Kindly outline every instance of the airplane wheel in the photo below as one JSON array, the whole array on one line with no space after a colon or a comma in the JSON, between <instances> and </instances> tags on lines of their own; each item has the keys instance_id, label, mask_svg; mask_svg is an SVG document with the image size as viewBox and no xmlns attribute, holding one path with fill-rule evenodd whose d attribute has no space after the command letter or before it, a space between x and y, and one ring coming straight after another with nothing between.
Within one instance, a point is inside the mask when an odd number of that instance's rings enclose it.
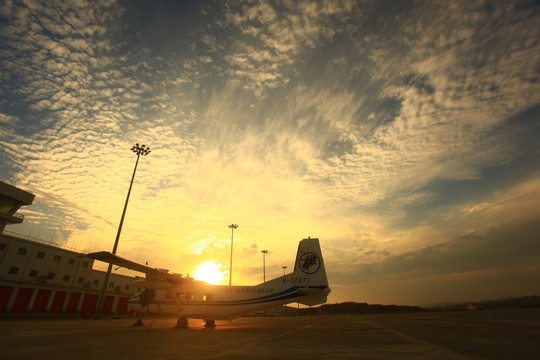
<instances>
[{"instance_id":1,"label":"airplane wheel","mask_svg":"<svg viewBox=\"0 0 540 360\"><path fill-rule=\"evenodd\" d=\"M214 328L215 326L215 320L205 320L205 327L208 328Z\"/></svg>"},{"instance_id":2,"label":"airplane wheel","mask_svg":"<svg viewBox=\"0 0 540 360\"><path fill-rule=\"evenodd\" d=\"M180 317L177 321L176 329L177 328L184 329L189 328L188 325L188 319L184 317Z\"/></svg>"}]
</instances>

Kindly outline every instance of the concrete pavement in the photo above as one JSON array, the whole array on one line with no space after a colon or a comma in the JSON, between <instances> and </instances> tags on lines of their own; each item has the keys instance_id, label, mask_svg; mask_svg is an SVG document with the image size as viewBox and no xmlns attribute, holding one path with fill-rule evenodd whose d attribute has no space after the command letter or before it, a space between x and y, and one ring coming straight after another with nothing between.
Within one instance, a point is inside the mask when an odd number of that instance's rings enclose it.
<instances>
[{"instance_id":1,"label":"concrete pavement","mask_svg":"<svg viewBox=\"0 0 540 360\"><path fill-rule=\"evenodd\" d=\"M173 329L177 319L167 318L145 319L145 327L133 327L134 319L71 320L0 320L0 359L62 359L68 357L76 359L286 359L497 359L529 359L537 357L540 351L540 309L520 310L491 310L471 312L455 312L334 316L254 318L240 318L233 321L217 321L216 329L205 329L203 321L190 319L190 329Z\"/></svg>"}]
</instances>

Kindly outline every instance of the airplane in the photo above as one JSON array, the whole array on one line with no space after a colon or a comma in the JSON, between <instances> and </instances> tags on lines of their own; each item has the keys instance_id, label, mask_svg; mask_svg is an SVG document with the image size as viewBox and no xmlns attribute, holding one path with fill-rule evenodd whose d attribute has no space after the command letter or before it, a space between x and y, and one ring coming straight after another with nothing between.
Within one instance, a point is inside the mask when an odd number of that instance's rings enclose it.
<instances>
[{"instance_id":1,"label":"airplane","mask_svg":"<svg viewBox=\"0 0 540 360\"><path fill-rule=\"evenodd\" d=\"M300 240L293 272L257 285L249 286L212 285L202 281L172 273L165 269L154 268L133 262L104 251L86 254L91 258L143 273L147 276L137 279L132 285L145 290L128 300L128 308L139 315L136 325L142 325L141 314L147 313L178 314L176 328L188 328L188 319L203 319L207 328L215 327L215 320L231 320L248 313L294 302L309 306L325 303L330 292L318 237Z\"/></svg>"}]
</instances>

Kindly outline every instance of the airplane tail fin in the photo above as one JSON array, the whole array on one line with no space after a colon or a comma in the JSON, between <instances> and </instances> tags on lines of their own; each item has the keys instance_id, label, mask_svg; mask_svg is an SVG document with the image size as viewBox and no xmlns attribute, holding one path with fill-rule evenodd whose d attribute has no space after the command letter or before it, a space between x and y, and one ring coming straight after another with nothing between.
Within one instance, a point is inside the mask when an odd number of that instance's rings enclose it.
<instances>
[{"instance_id":1,"label":"airplane tail fin","mask_svg":"<svg viewBox=\"0 0 540 360\"><path fill-rule=\"evenodd\" d=\"M295 302L310 306L325 303L330 292L322 254L318 238L308 238L300 241L296 258L293 272L258 285L258 286L271 287L285 294L291 291L294 291L301 296L295 296Z\"/></svg>"},{"instance_id":2,"label":"airplane tail fin","mask_svg":"<svg viewBox=\"0 0 540 360\"><path fill-rule=\"evenodd\" d=\"M311 288L319 288L324 289L328 288L328 283L322 254L318 238L308 238L300 241L296 258L294 270L292 276L298 276L307 277L307 285Z\"/></svg>"}]
</instances>

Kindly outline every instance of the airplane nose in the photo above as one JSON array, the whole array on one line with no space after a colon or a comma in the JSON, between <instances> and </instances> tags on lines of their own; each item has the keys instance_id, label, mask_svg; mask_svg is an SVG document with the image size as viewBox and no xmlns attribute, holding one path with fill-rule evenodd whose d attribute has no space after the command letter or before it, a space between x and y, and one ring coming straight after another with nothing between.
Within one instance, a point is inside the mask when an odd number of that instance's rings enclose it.
<instances>
[{"instance_id":1,"label":"airplane nose","mask_svg":"<svg viewBox=\"0 0 540 360\"><path fill-rule=\"evenodd\" d=\"M140 301L140 295L135 295L128 300L128 310L133 312L138 313L142 312L142 307Z\"/></svg>"},{"instance_id":2,"label":"airplane nose","mask_svg":"<svg viewBox=\"0 0 540 360\"><path fill-rule=\"evenodd\" d=\"M128 304L135 304L140 305L140 294L133 296L128 300Z\"/></svg>"}]
</instances>

